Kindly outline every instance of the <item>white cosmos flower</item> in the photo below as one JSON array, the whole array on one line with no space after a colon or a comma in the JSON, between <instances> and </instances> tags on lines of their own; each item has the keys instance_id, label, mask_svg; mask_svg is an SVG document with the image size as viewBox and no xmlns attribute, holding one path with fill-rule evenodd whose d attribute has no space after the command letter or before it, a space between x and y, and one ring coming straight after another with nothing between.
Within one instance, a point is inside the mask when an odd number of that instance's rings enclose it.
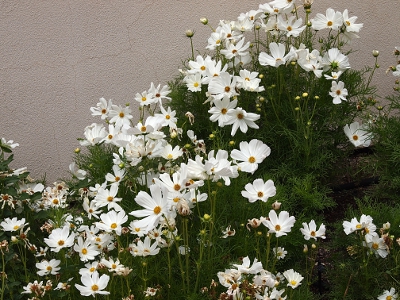
<instances>
[{"instance_id":1,"label":"white cosmos flower","mask_svg":"<svg viewBox=\"0 0 400 300\"><path fill-rule=\"evenodd\" d=\"M281 43L278 44L274 42L273 42L269 44L269 47L271 55L268 54L262 51L259 55L259 63L264 66L267 66L278 67L283 64L284 64L293 57L294 53L291 51L287 54L285 55L286 50L285 49L285 45Z\"/></svg>"},{"instance_id":2,"label":"white cosmos flower","mask_svg":"<svg viewBox=\"0 0 400 300\"><path fill-rule=\"evenodd\" d=\"M374 254L375 252L376 257L379 257L384 258L389 254L389 250L388 247L385 242L384 239L376 235L377 236L370 235L366 235L365 237L365 241L364 246L369 247Z\"/></svg>"},{"instance_id":3,"label":"white cosmos flower","mask_svg":"<svg viewBox=\"0 0 400 300\"><path fill-rule=\"evenodd\" d=\"M101 119L107 119L109 111L110 111L112 104L111 98L107 104L107 100L104 98L100 98L98 103L97 103L96 107L91 107L90 109L92 112L92 116L101 116Z\"/></svg>"},{"instance_id":4,"label":"white cosmos flower","mask_svg":"<svg viewBox=\"0 0 400 300\"><path fill-rule=\"evenodd\" d=\"M267 202L268 198L271 197L275 196L276 192L276 186L275 188L274 183L272 180L268 180L265 182L261 179L256 179L252 182L254 183L249 183L245 185L245 190L241 192L242 196L249 199L247 200L251 203L252 203L258 200L260 200L264 202Z\"/></svg>"},{"instance_id":5,"label":"white cosmos flower","mask_svg":"<svg viewBox=\"0 0 400 300\"><path fill-rule=\"evenodd\" d=\"M312 27L314 30L318 30L327 29L337 30L342 26L343 22L343 17L340 11L335 12L332 8L328 8L326 11L326 15L320 14L322 13L317 13L314 19L311 20Z\"/></svg>"},{"instance_id":6,"label":"white cosmos flower","mask_svg":"<svg viewBox=\"0 0 400 300\"><path fill-rule=\"evenodd\" d=\"M269 213L269 218L262 221L263 225L265 225L268 229L269 227L269 233L275 233L277 238L284 235L287 235L288 231L289 233L295 222L295 217L293 216L289 216L289 213L286 211L282 211L277 215L275 210L271 210Z\"/></svg>"},{"instance_id":7,"label":"white cosmos flower","mask_svg":"<svg viewBox=\"0 0 400 300\"><path fill-rule=\"evenodd\" d=\"M25 223L25 218L23 218L20 220L17 219L17 217L15 217L11 219L9 218L5 218L0 224L4 231L11 231L9 232L17 231L24 228L28 223Z\"/></svg>"},{"instance_id":8,"label":"white cosmos flower","mask_svg":"<svg viewBox=\"0 0 400 300\"><path fill-rule=\"evenodd\" d=\"M350 17L348 15L348 9L345 9L342 16L343 18L343 23L346 27L346 31L349 32L359 32L363 25L362 23L358 24L355 24L357 17L356 16Z\"/></svg>"},{"instance_id":9,"label":"white cosmos flower","mask_svg":"<svg viewBox=\"0 0 400 300\"><path fill-rule=\"evenodd\" d=\"M346 97L348 96L348 92L346 88L344 88L344 84L342 81L336 82L337 81L332 81L331 92L328 94L333 97L333 103L335 104L339 104L343 101L347 101Z\"/></svg>"},{"instance_id":10,"label":"white cosmos flower","mask_svg":"<svg viewBox=\"0 0 400 300\"><path fill-rule=\"evenodd\" d=\"M78 253L81 261L85 262L89 260L94 260L95 256L96 256L101 253L100 252L95 244L92 244L90 239L83 240L83 237L79 236L77 242L74 246L74 251Z\"/></svg>"},{"instance_id":11,"label":"white cosmos flower","mask_svg":"<svg viewBox=\"0 0 400 300\"><path fill-rule=\"evenodd\" d=\"M106 288L109 281L109 276L105 274L104 274L100 277L99 278L99 273L96 271L91 274L83 274L81 277L81 281L83 285L75 284L75 286L80 292L82 296L91 296L96 297L94 296L98 294L107 295L111 293L103 290Z\"/></svg>"},{"instance_id":12,"label":"white cosmos flower","mask_svg":"<svg viewBox=\"0 0 400 300\"><path fill-rule=\"evenodd\" d=\"M60 260L52 259L50 261L44 260L39 263L36 263L36 268L38 268L37 274L40 276L43 276L51 274L52 275L57 275L59 270L61 269L59 266L61 262Z\"/></svg>"},{"instance_id":13,"label":"white cosmos flower","mask_svg":"<svg viewBox=\"0 0 400 300\"><path fill-rule=\"evenodd\" d=\"M231 157L240 163L237 164L241 171L247 172L253 174L258 168L258 164L262 162L266 157L270 155L271 149L265 144L261 141L256 139L252 139L249 143L243 140L239 145L240 150L234 149L231 153Z\"/></svg>"},{"instance_id":14,"label":"white cosmos flower","mask_svg":"<svg viewBox=\"0 0 400 300\"><path fill-rule=\"evenodd\" d=\"M376 299L381 300L394 300L398 299L398 292L397 294L395 288L391 287L390 290L385 290L382 295L381 295Z\"/></svg>"},{"instance_id":15,"label":"white cosmos flower","mask_svg":"<svg viewBox=\"0 0 400 300\"><path fill-rule=\"evenodd\" d=\"M291 16L287 19L284 20L282 16L278 15L277 21L278 27L278 29L282 30L285 32L287 37L293 36L294 37L298 37L301 32L306 28L306 25L301 26L302 24L302 18L296 18L296 16Z\"/></svg>"},{"instance_id":16,"label":"white cosmos flower","mask_svg":"<svg viewBox=\"0 0 400 300\"><path fill-rule=\"evenodd\" d=\"M300 230L304 236L305 241L306 240L310 240L308 239L312 238L316 241L318 237L319 238L325 239L325 233L326 229L324 224L321 224L319 229L317 230L315 221L313 220L311 220L309 224L305 223L306 222L302 223L303 227L304 228L300 228Z\"/></svg>"},{"instance_id":17,"label":"white cosmos flower","mask_svg":"<svg viewBox=\"0 0 400 300\"><path fill-rule=\"evenodd\" d=\"M104 125L95 123L92 123L92 124L86 127L84 132L85 140L81 140L80 143L83 146L87 146L91 145L93 146L99 143L106 137L107 133L106 129L105 129Z\"/></svg>"},{"instance_id":18,"label":"white cosmos flower","mask_svg":"<svg viewBox=\"0 0 400 300\"><path fill-rule=\"evenodd\" d=\"M128 216L126 215L124 210L117 212L113 210L112 210L105 214L104 213L100 215L101 222L97 222L95 223L98 228L103 230L109 233L113 231L118 235L121 235L122 227L123 224L128 220Z\"/></svg>"},{"instance_id":19,"label":"white cosmos flower","mask_svg":"<svg viewBox=\"0 0 400 300\"><path fill-rule=\"evenodd\" d=\"M254 260L252 265L251 262L248 256L247 256L245 257L244 257L241 265L237 264L233 264L234 268L235 266L241 274L256 274L260 272L263 268L262 264L260 261L259 263L256 257Z\"/></svg>"},{"instance_id":20,"label":"white cosmos flower","mask_svg":"<svg viewBox=\"0 0 400 300\"><path fill-rule=\"evenodd\" d=\"M248 129L248 127L256 129L260 127L253 121L257 121L260 117L260 115L253 113L249 113L240 107L236 107L238 108L228 110L228 114L230 118L227 122L226 125L231 125L232 123L231 135L234 136L239 128L240 128L241 132L246 133Z\"/></svg>"},{"instance_id":21,"label":"white cosmos flower","mask_svg":"<svg viewBox=\"0 0 400 300\"><path fill-rule=\"evenodd\" d=\"M45 243L52 249L50 250L54 252L58 252L63 248L67 248L71 247L74 243L75 233L73 232L70 233L70 226L67 225L62 228L59 228L53 229L51 233L48 238L44 238Z\"/></svg>"},{"instance_id":22,"label":"white cosmos flower","mask_svg":"<svg viewBox=\"0 0 400 300\"><path fill-rule=\"evenodd\" d=\"M157 244L158 244L156 240L153 244L151 244L151 240L147 235L144 239L144 241L140 240L135 244L131 244L130 246L131 250L130 251L133 256L143 256L143 257L156 255L159 253L160 249Z\"/></svg>"},{"instance_id":23,"label":"white cosmos flower","mask_svg":"<svg viewBox=\"0 0 400 300\"><path fill-rule=\"evenodd\" d=\"M213 94L214 98L218 100L224 98L225 96L230 98L237 95L236 88L236 77L232 76L227 72L221 72L219 76L217 77L213 77L210 81L208 87L208 91L212 96Z\"/></svg>"},{"instance_id":24,"label":"white cosmos flower","mask_svg":"<svg viewBox=\"0 0 400 300\"><path fill-rule=\"evenodd\" d=\"M366 126L360 125L357 121L350 124L351 125L346 124L344 127L344 131L350 142L356 147L362 146L367 147L370 145L371 141L371 136L367 130Z\"/></svg>"},{"instance_id":25,"label":"white cosmos flower","mask_svg":"<svg viewBox=\"0 0 400 300\"><path fill-rule=\"evenodd\" d=\"M135 202L145 208L143 209L130 212L130 214L136 217L145 217L142 219L137 221L136 226L141 227L146 227L146 231L149 231L157 226L161 218L169 214L168 209L168 188L160 184L154 184L150 186L150 191L151 195L144 191L140 191L135 198Z\"/></svg>"},{"instance_id":26,"label":"white cosmos flower","mask_svg":"<svg viewBox=\"0 0 400 300\"><path fill-rule=\"evenodd\" d=\"M286 279L288 283L287 286L289 286L293 289L297 288L300 284L301 286L301 281L305 278L302 276L297 272L292 269L289 270L285 271L283 274Z\"/></svg>"},{"instance_id":27,"label":"white cosmos flower","mask_svg":"<svg viewBox=\"0 0 400 300\"><path fill-rule=\"evenodd\" d=\"M350 68L348 57L340 52L340 50L336 48L330 48L324 55L322 59L321 63L324 68L324 72L330 69L337 72L340 71L344 71Z\"/></svg>"},{"instance_id":28,"label":"white cosmos flower","mask_svg":"<svg viewBox=\"0 0 400 300\"><path fill-rule=\"evenodd\" d=\"M228 110L235 109L237 104L237 99L235 99L231 101L229 97L225 96L221 99L215 99L213 102L214 106L207 111L211 114L210 119L213 123L214 122L218 121L218 126L223 127L229 122L232 117L232 116L228 114Z\"/></svg>"}]
</instances>

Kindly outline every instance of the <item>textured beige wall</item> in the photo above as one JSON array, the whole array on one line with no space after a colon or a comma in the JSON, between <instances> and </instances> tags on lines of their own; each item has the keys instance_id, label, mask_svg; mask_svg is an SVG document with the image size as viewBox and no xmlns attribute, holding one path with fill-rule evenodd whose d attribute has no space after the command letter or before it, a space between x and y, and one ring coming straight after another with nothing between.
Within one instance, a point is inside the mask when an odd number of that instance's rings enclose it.
<instances>
[{"instance_id":1,"label":"textured beige wall","mask_svg":"<svg viewBox=\"0 0 400 300\"><path fill-rule=\"evenodd\" d=\"M134 94L148 89L151 82L164 84L177 74L182 60L189 55L189 41L184 35L185 29L195 29L195 48L203 52L210 30L199 22L200 17L208 17L212 25L216 25L219 19L235 19L239 13L258 8L259 1L218 0L192 1L122 0L118 1L52 0L1 0L0 7L0 137L12 139L21 145L15 149L16 160L13 167L27 166L34 177L39 177L46 173L49 182L67 174L73 151L79 144L76 138L83 136L84 127L98 120L91 116L89 108L96 105L100 97L111 98L118 104L133 102ZM394 79L385 73L386 67L393 63L392 52L395 46L400 46L399 0L335 0L314 0L313 13L324 12L329 7L342 11L346 8L364 24L360 39L353 43L353 48L360 51L350 57L351 66L358 68L374 62L370 51L377 49L381 50L380 62L381 66L376 75L375 79L380 88L380 94L385 95L389 93Z\"/></svg>"}]
</instances>

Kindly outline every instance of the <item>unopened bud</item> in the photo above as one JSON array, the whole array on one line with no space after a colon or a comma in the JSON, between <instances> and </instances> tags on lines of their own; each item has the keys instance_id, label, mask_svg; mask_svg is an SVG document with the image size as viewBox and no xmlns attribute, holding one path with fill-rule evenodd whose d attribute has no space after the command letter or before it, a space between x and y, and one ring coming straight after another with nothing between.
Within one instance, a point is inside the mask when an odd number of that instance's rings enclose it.
<instances>
[{"instance_id":1,"label":"unopened bud","mask_svg":"<svg viewBox=\"0 0 400 300\"><path fill-rule=\"evenodd\" d=\"M304 98L308 97L308 93L306 92L305 91L302 95L303 99Z\"/></svg>"},{"instance_id":2,"label":"unopened bud","mask_svg":"<svg viewBox=\"0 0 400 300\"><path fill-rule=\"evenodd\" d=\"M374 57L378 57L379 55L379 51L377 50L373 50L372 53Z\"/></svg>"},{"instance_id":3,"label":"unopened bud","mask_svg":"<svg viewBox=\"0 0 400 300\"><path fill-rule=\"evenodd\" d=\"M187 29L185 33L186 35L186 36L190 38L194 36L194 31L189 29L188 30Z\"/></svg>"},{"instance_id":4,"label":"unopened bud","mask_svg":"<svg viewBox=\"0 0 400 300\"><path fill-rule=\"evenodd\" d=\"M312 249L316 249L317 247L314 243L311 245Z\"/></svg>"},{"instance_id":5,"label":"unopened bud","mask_svg":"<svg viewBox=\"0 0 400 300\"><path fill-rule=\"evenodd\" d=\"M211 216L208 214L204 214L203 219L206 221L210 220Z\"/></svg>"},{"instance_id":6,"label":"unopened bud","mask_svg":"<svg viewBox=\"0 0 400 300\"><path fill-rule=\"evenodd\" d=\"M80 153L81 149L79 148L77 148L73 151L77 154Z\"/></svg>"},{"instance_id":7,"label":"unopened bud","mask_svg":"<svg viewBox=\"0 0 400 300\"><path fill-rule=\"evenodd\" d=\"M200 22L204 25L207 25L208 23L208 19L204 17L202 18L200 18Z\"/></svg>"},{"instance_id":8,"label":"unopened bud","mask_svg":"<svg viewBox=\"0 0 400 300\"><path fill-rule=\"evenodd\" d=\"M303 253L308 253L308 246L305 244L304 243Z\"/></svg>"},{"instance_id":9,"label":"unopened bud","mask_svg":"<svg viewBox=\"0 0 400 300\"><path fill-rule=\"evenodd\" d=\"M279 210L281 206L281 203L277 201L276 201L272 204L272 208L275 210Z\"/></svg>"}]
</instances>

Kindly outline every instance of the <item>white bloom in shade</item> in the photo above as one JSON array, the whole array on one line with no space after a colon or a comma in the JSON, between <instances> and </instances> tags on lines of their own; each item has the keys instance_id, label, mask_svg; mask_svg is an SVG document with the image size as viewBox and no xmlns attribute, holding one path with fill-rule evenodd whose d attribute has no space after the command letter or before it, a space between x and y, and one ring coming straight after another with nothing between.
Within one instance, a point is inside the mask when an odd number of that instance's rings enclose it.
<instances>
[{"instance_id":1,"label":"white bloom in shade","mask_svg":"<svg viewBox=\"0 0 400 300\"><path fill-rule=\"evenodd\" d=\"M86 274L91 274L95 272L99 267L99 263L98 261L94 261L85 264L85 268L81 268L79 271L80 276L81 275Z\"/></svg>"},{"instance_id":2,"label":"white bloom in shade","mask_svg":"<svg viewBox=\"0 0 400 300\"><path fill-rule=\"evenodd\" d=\"M356 16L350 17L348 15L348 11L349 10L345 9L342 16L343 16L343 23L346 27L346 31L349 32L359 32L363 25L362 23L358 24L355 24L357 17Z\"/></svg>"},{"instance_id":3,"label":"white bloom in shade","mask_svg":"<svg viewBox=\"0 0 400 300\"><path fill-rule=\"evenodd\" d=\"M108 212L108 213L100 215L101 222L97 222L95 223L98 228L107 231L105 232L110 232L115 231L117 235L121 235L122 227L123 224L128 220L128 216L126 215L124 210L122 210L117 213L116 211L112 210Z\"/></svg>"},{"instance_id":4,"label":"white bloom in shade","mask_svg":"<svg viewBox=\"0 0 400 300\"><path fill-rule=\"evenodd\" d=\"M52 275L57 275L59 270L61 269L59 266L61 262L60 260L52 259L50 261L44 260L39 263L36 263L36 268L38 268L37 274L40 276L43 276L51 274Z\"/></svg>"},{"instance_id":5,"label":"white bloom in shade","mask_svg":"<svg viewBox=\"0 0 400 300\"><path fill-rule=\"evenodd\" d=\"M314 220L310 220L312 221L308 224L304 222L303 224L302 222L303 228L300 228L300 230L304 236L305 241L306 240L310 240L308 239L312 238L316 241L318 237L319 238L325 239L325 233L326 229L324 224L321 224L319 229L317 231L316 226L316 224Z\"/></svg>"},{"instance_id":6,"label":"white bloom in shade","mask_svg":"<svg viewBox=\"0 0 400 300\"><path fill-rule=\"evenodd\" d=\"M344 221L342 225L343 225L344 231L346 234L347 235L355 231L362 230L364 227L363 223L362 225L354 216L349 223L349 221Z\"/></svg>"},{"instance_id":7,"label":"white bloom in shade","mask_svg":"<svg viewBox=\"0 0 400 300\"><path fill-rule=\"evenodd\" d=\"M97 271L92 274L85 274L81 276L81 281L83 285L75 284L75 286L80 292L82 296L91 296L95 297L95 295L99 294L106 295L111 294L107 291L103 291L107 286L110 277L108 275L104 274L100 277L99 278L99 273Z\"/></svg>"},{"instance_id":8,"label":"white bloom in shade","mask_svg":"<svg viewBox=\"0 0 400 300\"><path fill-rule=\"evenodd\" d=\"M326 11L326 15L324 15L320 13L316 14L315 18L311 20L313 30L317 30L328 29L337 30L342 26L343 22L343 17L340 11L335 12L333 8L328 8Z\"/></svg>"},{"instance_id":9,"label":"white bloom in shade","mask_svg":"<svg viewBox=\"0 0 400 300\"><path fill-rule=\"evenodd\" d=\"M335 104L339 104L343 101L347 101L346 97L348 94L348 92L346 88L344 88L344 84L341 80L337 83L336 81L332 81L331 93L330 91L329 95L333 97L333 103Z\"/></svg>"},{"instance_id":10,"label":"white bloom in shade","mask_svg":"<svg viewBox=\"0 0 400 300\"><path fill-rule=\"evenodd\" d=\"M265 144L261 141L256 139L252 139L249 143L243 140L239 145L240 150L234 149L231 153L231 158L239 161L238 166L243 172L254 173L258 168L258 164L262 162L266 157L270 155L271 149Z\"/></svg>"},{"instance_id":11,"label":"white bloom in shade","mask_svg":"<svg viewBox=\"0 0 400 300\"><path fill-rule=\"evenodd\" d=\"M376 299L381 300L394 300L398 299L398 292L397 294L395 288L391 287L391 289L389 290L385 290L382 295L381 295Z\"/></svg>"},{"instance_id":12,"label":"white bloom in shade","mask_svg":"<svg viewBox=\"0 0 400 300\"><path fill-rule=\"evenodd\" d=\"M251 263L249 257L247 256L245 257L244 257L241 265L237 264L233 264L238 270L240 273L245 274L256 274L260 272L263 268L262 263L257 261L257 258L255 258L253 263L251 266L250 263Z\"/></svg>"},{"instance_id":13,"label":"white bloom in shade","mask_svg":"<svg viewBox=\"0 0 400 300\"><path fill-rule=\"evenodd\" d=\"M301 286L301 281L305 278L302 276L297 272L292 269L289 270L285 271L283 274L286 279L288 282L287 286L289 286L293 289L297 288L300 284Z\"/></svg>"},{"instance_id":14,"label":"white bloom in shade","mask_svg":"<svg viewBox=\"0 0 400 300\"><path fill-rule=\"evenodd\" d=\"M286 50L285 49L285 45L280 43L278 44L274 42L273 42L269 44L269 47L271 55L268 54L262 51L259 55L259 62L261 65L266 66L278 67L283 64L284 64L292 57L293 53L289 52L286 56L285 54Z\"/></svg>"},{"instance_id":15,"label":"white bloom in shade","mask_svg":"<svg viewBox=\"0 0 400 300\"><path fill-rule=\"evenodd\" d=\"M100 263L105 266L108 270L110 272L117 272L121 269L125 268L126 267L122 264L121 264L119 259L118 258L115 260L111 257L107 258L109 259L101 259Z\"/></svg>"},{"instance_id":16,"label":"white bloom in shade","mask_svg":"<svg viewBox=\"0 0 400 300\"><path fill-rule=\"evenodd\" d=\"M349 125L347 123L344 127L344 131L349 140L355 147L362 146L367 147L370 145L371 141L371 136L366 129L367 129L365 126L361 125L357 122L354 122Z\"/></svg>"},{"instance_id":17,"label":"white bloom in shade","mask_svg":"<svg viewBox=\"0 0 400 300\"><path fill-rule=\"evenodd\" d=\"M146 226L146 231L149 231L156 227L156 226L162 217L168 215L168 188L164 186L158 184L154 184L150 186L150 191L151 195L144 191L140 191L135 198L136 203L145 208L143 209L130 212L130 214L136 217L145 217L142 219L137 221L136 226L141 227Z\"/></svg>"},{"instance_id":18,"label":"white bloom in shade","mask_svg":"<svg viewBox=\"0 0 400 300\"><path fill-rule=\"evenodd\" d=\"M389 250L388 247L385 242L384 239L378 236L366 235L365 237L365 241L364 246L369 247L376 256L377 257L381 256L380 257L384 258L389 254Z\"/></svg>"},{"instance_id":19,"label":"white bloom in shade","mask_svg":"<svg viewBox=\"0 0 400 300\"><path fill-rule=\"evenodd\" d=\"M4 219L0 224L4 231L11 231L9 232L17 231L24 228L28 223L25 224L25 218L23 218L20 220L17 219L17 217L15 217L11 219L9 218Z\"/></svg>"},{"instance_id":20,"label":"white bloom in shade","mask_svg":"<svg viewBox=\"0 0 400 300\"><path fill-rule=\"evenodd\" d=\"M272 250L274 254L278 260L283 259L284 259L287 253L287 251L282 247L276 247L272 249Z\"/></svg>"},{"instance_id":21,"label":"white bloom in shade","mask_svg":"<svg viewBox=\"0 0 400 300\"><path fill-rule=\"evenodd\" d=\"M221 72L219 76L211 79L208 86L208 92L212 95L213 95L215 99L221 99L225 97L225 96L230 98L237 95L236 88L236 81L237 81L236 77L231 76L228 72Z\"/></svg>"},{"instance_id":22,"label":"white bloom in shade","mask_svg":"<svg viewBox=\"0 0 400 300\"><path fill-rule=\"evenodd\" d=\"M269 228L269 233L275 233L277 238L278 237L285 235L287 235L288 231L289 233L295 222L295 217L293 216L289 216L289 213L286 211L282 211L277 215L275 210L271 210L269 213L269 218L262 221L263 225Z\"/></svg>"},{"instance_id":23,"label":"white bloom in shade","mask_svg":"<svg viewBox=\"0 0 400 300\"><path fill-rule=\"evenodd\" d=\"M234 136L236 133L238 128L240 128L241 132L246 133L248 129L248 127L256 129L260 127L253 121L257 121L260 117L260 115L253 113L249 113L240 107L236 107L238 108L228 110L228 114L230 118L226 124L227 125L232 125L231 135Z\"/></svg>"},{"instance_id":24,"label":"white bloom in shade","mask_svg":"<svg viewBox=\"0 0 400 300\"><path fill-rule=\"evenodd\" d=\"M225 96L221 99L217 99L213 101L214 106L209 109L207 112L211 114L210 119L213 123L214 122L218 121L218 126L222 127L226 125L230 120L232 116L228 114L228 110L235 109L237 104L237 100L235 99L231 101L229 97Z\"/></svg>"},{"instance_id":25,"label":"white bloom in shade","mask_svg":"<svg viewBox=\"0 0 400 300\"><path fill-rule=\"evenodd\" d=\"M362 214L359 222L356 218L352 218L350 222L348 221L344 221L343 224L344 231L347 235L355 231L364 230L367 235L371 235L376 236L378 234L373 232L376 230L376 226L371 222L373 221L372 217L368 215Z\"/></svg>"},{"instance_id":26,"label":"white bloom in shade","mask_svg":"<svg viewBox=\"0 0 400 300\"><path fill-rule=\"evenodd\" d=\"M58 252L63 248L67 248L71 247L74 243L75 233L73 232L70 233L70 226L67 225L62 228L59 228L53 229L51 233L48 238L44 238L45 243L52 249L50 250L54 252Z\"/></svg>"},{"instance_id":27,"label":"white bloom in shade","mask_svg":"<svg viewBox=\"0 0 400 300\"><path fill-rule=\"evenodd\" d=\"M267 202L268 198L276 195L276 186L275 188L274 183L272 180L268 180L265 182L261 179L255 179L252 184L250 183L246 184L245 187L245 191L242 191L241 193L243 197L247 198L250 203L256 202L254 201L260 200L264 202Z\"/></svg>"}]
</instances>

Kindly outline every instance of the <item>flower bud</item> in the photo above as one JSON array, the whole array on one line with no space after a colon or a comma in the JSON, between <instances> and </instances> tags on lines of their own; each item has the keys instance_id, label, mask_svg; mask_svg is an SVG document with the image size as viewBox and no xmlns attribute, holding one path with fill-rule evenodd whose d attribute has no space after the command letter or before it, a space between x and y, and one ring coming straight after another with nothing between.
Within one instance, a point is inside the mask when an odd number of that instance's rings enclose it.
<instances>
[{"instance_id":1,"label":"flower bud","mask_svg":"<svg viewBox=\"0 0 400 300\"><path fill-rule=\"evenodd\" d=\"M194 36L194 31L189 29L188 30L187 29L185 33L186 35L186 36L190 38Z\"/></svg>"},{"instance_id":2,"label":"flower bud","mask_svg":"<svg viewBox=\"0 0 400 300\"><path fill-rule=\"evenodd\" d=\"M305 91L302 95L303 99L304 98L308 97L308 93L306 92Z\"/></svg>"},{"instance_id":3,"label":"flower bud","mask_svg":"<svg viewBox=\"0 0 400 300\"><path fill-rule=\"evenodd\" d=\"M80 151L80 148L77 148L73 151L77 154L80 153L81 149Z\"/></svg>"},{"instance_id":4,"label":"flower bud","mask_svg":"<svg viewBox=\"0 0 400 300\"><path fill-rule=\"evenodd\" d=\"M215 135L214 134L210 134L209 137L209 139L214 139L215 137Z\"/></svg>"},{"instance_id":5,"label":"flower bud","mask_svg":"<svg viewBox=\"0 0 400 300\"><path fill-rule=\"evenodd\" d=\"M210 220L211 216L208 214L204 214L203 219L206 221Z\"/></svg>"},{"instance_id":6,"label":"flower bud","mask_svg":"<svg viewBox=\"0 0 400 300\"><path fill-rule=\"evenodd\" d=\"M372 53L374 57L378 57L379 55L379 51L377 50L373 50Z\"/></svg>"},{"instance_id":7,"label":"flower bud","mask_svg":"<svg viewBox=\"0 0 400 300\"><path fill-rule=\"evenodd\" d=\"M202 17L201 19L200 17L200 21L203 25L207 25L208 23L208 19L204 17Z\"/></svg>"},{"instance_id":8,"label":"flower bud","mask_svg":"<svg viewBox=\"0 0 400 300\"><path fill-rule=\"evenodd\" d=\"M314 243L311 245L312 249L316 249L317 247Z\"/></svg>"},{"instance_id":9,"label":"flower bud","mask_svg":"<svg viewBox=\"0 0 400 300\"><path fill-rule=\"evenodd\" d=\"M272 208L275 210L279 210L281 206L281 203L277 201L276 201L272 204Z\"/></svg>"},{"instance_id":10,"label":"flower bud","mask_svg":"<svg viewBox=\"0 0 400 300\"><path fill-rule=\"evenodd\" d=\"M305 243L304 245L303 249L303 253L308 253L308 247Z\"/></svg>"},{"instance_id":11,"label":"flower bud","mask_svg":"<svg viewBox=\"0 0 400 300\"><path fill-rule=\"evenodd\" d=\"M118 166L121 170L122 169L125 167L125 163L121 162L122 163L118 164Z\"/></svg>"}]
</instances>

